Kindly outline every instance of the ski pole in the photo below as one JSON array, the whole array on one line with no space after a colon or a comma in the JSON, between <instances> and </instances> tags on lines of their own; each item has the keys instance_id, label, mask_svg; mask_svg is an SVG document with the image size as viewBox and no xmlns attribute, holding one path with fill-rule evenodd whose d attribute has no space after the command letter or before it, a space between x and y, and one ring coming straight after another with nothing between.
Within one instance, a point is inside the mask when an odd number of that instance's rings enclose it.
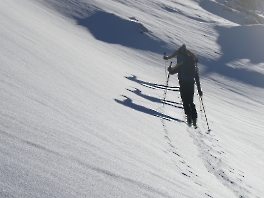
<instances>
[{"instance_id":1,"label":"ski pole","mask_svg":"<svg viewBox=\"0 0 264 198\"><path fill-rule=\"evenodd\" d=\"M164 60L164 64L165 72L165 77L167 72L166 64L167 60ZM166 52L164 52L164 58L166 56Z\"/></svg>"},{"instance_id":2,"label":"ski pole","mask_svg":"<svg viewBox=\"0 0 264 198\"><path fill-rule=\"evenodd\" d=\"M168 73L167 78L165 89L164 93L163 106L164 107L166 96L168 84L170 75L170 73ZM171 61L169 68L170 66L171 68L172 63Z\"/></svg>"},{"instance_id":3,"label":"ski pole","mask_svg":"<svg viewBox=\"0 0 264 198\"><path fill-rule=\"evenodd\" d=\"M211 128L210 130L209 125L207 117L205 110L205 107L204 106L202 97L200 95L200 100L202 104L203 109L205 116L207 124L208 130L208 134L211 130Z\"/></svg>"}]
</instances>

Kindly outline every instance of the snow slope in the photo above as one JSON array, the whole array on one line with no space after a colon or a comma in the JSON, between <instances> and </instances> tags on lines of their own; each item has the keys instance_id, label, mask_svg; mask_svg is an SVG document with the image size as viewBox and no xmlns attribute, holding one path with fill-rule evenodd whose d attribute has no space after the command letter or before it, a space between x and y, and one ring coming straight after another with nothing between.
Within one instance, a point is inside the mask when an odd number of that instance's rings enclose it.
<instances>
[{"instance_id":1,"label":"snow slope","mask_svg":"<svg viewBox=\"0 0 264 198\"><path fill-rule=\"evenodd\" d=\"M202 197L222 198L227 197L248 197L259 198L264 196L264 158L263 109L264 86L263 33L263 25L243 26L225 15L214 1L158 0L150 2L142 0L133 1L119 0L104 1L92 0L65 0L61 1L41 0L34 1L2 0L0 6L0 58L1 62L0 85L1 104L0 109L0 197ZM165 90L160 88L166 83L165 64L162 58L164 50L169 55L183 43L199 57L199 65L204 95L203 99L211 133L206 135L207 127L204 114L197 95L195 95L196 108L200 111L198 120L200 131L187 128L184 122L184 115L179 94L176 75L170 77L169 85L176 88L167 92L166 103L164 108L161 101Z\"/></svg>"}]
</instances>

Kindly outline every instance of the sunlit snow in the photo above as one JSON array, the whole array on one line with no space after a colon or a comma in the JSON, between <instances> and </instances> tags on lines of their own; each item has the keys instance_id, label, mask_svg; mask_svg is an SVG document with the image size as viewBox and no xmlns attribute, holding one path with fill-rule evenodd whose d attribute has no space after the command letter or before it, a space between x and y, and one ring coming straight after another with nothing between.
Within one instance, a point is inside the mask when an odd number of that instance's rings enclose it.
<instances>
[{"instance_id":1,"label":"sunlit snow","mask_svg":"<svg viewBox=\"0 0 264 198\"><path fill-rule=\"evenodd\" d=\"M235 9L235 1L207 0L158 0L152 1L138 0L134 1L122 0L66 0L62 1L42 0L1 0L0 9L0 101L0 197L83 197L104 198L108 197L137 198L141 197L238 198L264 198L264 123L264 57L264 25L257 23L262 20L263 10L258 10L259 14L258 22L249 25L248 15ZM166 70L170 62L163 60L163 53L171 54L183 44L198 56L205 112L196 93L194 99L198 113L198 130L186 126L180 97L177 76L170 76L165 102L163 102L165 84L167 75ZM208 126L212 131L207 134ZM176 65L176 59L171 60Z\"/></svg>"}]
</instances>

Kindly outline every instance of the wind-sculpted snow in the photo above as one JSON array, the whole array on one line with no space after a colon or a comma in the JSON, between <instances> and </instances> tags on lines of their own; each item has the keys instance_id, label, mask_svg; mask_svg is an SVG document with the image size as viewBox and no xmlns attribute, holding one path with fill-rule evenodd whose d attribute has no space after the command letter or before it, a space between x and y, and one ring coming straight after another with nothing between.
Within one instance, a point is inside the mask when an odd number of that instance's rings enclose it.
<instances>
[{"instance_id":1,"label":"wind-sculpted snow","mask_svg":"<svg viewBox=\"0 0 264 198\"><path fill-rule=\"evenodd\" d=\"M210 7L215 1L157 0L153 1L139 0L135 1L127 0L1 0L0 7L0 157L0 198L38 197L79 198L85 197L110 198L120 197L131 198L149 197L154 198L264 198L264 180L263 85L263 28L259 26L240 26L216 13ZM206 134L206 124L203 113L198 115L199 130L187 128L179 90L177 75L172 75L166 86L168 62L163 60L163 52L172 53L183 43L199 57L200 76L204 102L209 125L212 130L210 134ZM199 97L195 93L194 101L199 112ZM174 65L178 61L171 59Z\"/></svg>"},{"instance_id":2,"label":"wind-sculpted snow","mask_svg":"<svg viewBox=\"0 0 264 198\"><path fill-rule=\"evenodd\" d=\"M258 9L258 7L261 8L261 3L259 3L260 6L253 8L250 7L246 1L236 1L238 2L230 1L218 0L216 1L202 1L199 3L202 8L215 15L237 24L245 25L246 24L263 24L264 20L263 19L263 15L259 15L254 12L254 9ZM253 2L256 0L251 0L252 4L256 4ZM256 5L258 4L257 2Z\"/></svg>"},{"instance_id":3,"label":"wind-sculpted snow","mask_svg":"<svg viewBox=\"0 0 264 198\"><path fill-rule=\"evenodd\" d=\"M74 17L72 18L81 17L86 17L92 14L97 10L99 10L99 8L91 3L92 2L86 2L82 0L61 0L57 1L51 0L36 0L36 1L41 3L49 8L53 9L60 13L62 15L68 17Z\"/></svg>"}]
</instances>

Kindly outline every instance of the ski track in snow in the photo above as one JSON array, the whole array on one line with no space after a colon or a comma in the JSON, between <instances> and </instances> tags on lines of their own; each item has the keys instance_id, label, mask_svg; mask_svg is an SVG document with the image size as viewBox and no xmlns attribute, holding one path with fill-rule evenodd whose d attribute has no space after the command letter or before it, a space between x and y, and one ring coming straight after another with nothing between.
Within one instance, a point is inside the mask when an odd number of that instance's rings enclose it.
<instances>
[{"instance_id":1,"label":"ski track in snow","mask_svg":"<svg viewBox=\"0 0 264 198\"><path fill-rule=\"evenodd\" d=\"M200 154L199 156L202 160L207 170L212 174L216 176L219 181L234 193L237 197L241 198L252 197L250 190L252 189L252 186L246 185L244 179L245 179L243 171L234 168L228 165L228 161L224 157L225 153L219 142L215 137L214 132L207 134L206 132L207 130L204 126L204 129L196 128L198 129L187 127L187 131L190 135ZM190 165L188 165L171 141L169 136L170 132L166 129L166 120L162 119L161 118L161 122L164 129L164 137L167 142L169 146L169 152L175 154L178 161L174 164L181 172L185 176L193 179L197 185L203 185L195 178L199 178L199 173L195 173L195 172ZM214 197L209 194L205 193L209 197ZM205 123L205 119L203 122Z\"/></svg>"},{"instance_id":2,"label":"ski track in snow","mask_svg":"<svg viewBox=\"0 0 264 198\"><path fill-rule=\"evenodd\" d=\"M236 170L228 165L228 162L224 158L225 153L220 145L218 140L214 138L214 135L210 134L205 134L199 130L191 129L189 127L188 131L199 151L200 157L203 161L205 166L209 172L215 175L221 183L222 183L239 197L243 198L244 197L250 197L250 192L244 185L244 180L243 182L244 177L243 172L239 170Z\"/></svg>"},{"instance_id":3,"label":"ski track in snow","mask_svg":"<svg viewBox=\"0 0 264 198\"><path fill-rule=\"evenodd\" d=\"M187 131L192 139L198 150L200 154L199 156L203 162L206 168L211 174L215 175L218 180L235 194L237 197L242 198L251 197L250 191L252 187L245 184L244 179L244 172L238 169L236 169L228 165L228 162L225 158L225 153L222 148L220 144L218 139L216 139L213 131L208 134L207 132L204 113L200 109L201 117L201 122L202 128L193 129L193 128L187 127ZM193 179L197 185L203 185L195 178L199 178L199 173L195 173L195 172L192 168L184 159L173 144L170 138L170 133L166 126L166 121L170 121L174 119L169 119L165 117L160 116L160 120L162 124L164 131L164 138L169 146L169 152L173 153L176 157L178 161L174 164L180 171L183 176L188 177ZM162 87L163 91L164 89L169 88L164 85L160 85L153 83L140 80L134 75L126 78L135 82L141 85L151 89L159 89ZM143 98L144 98L153 102L157 102L161 100L150 96L144 96L138 88L133 89L135 90L126 89L132 92ZM165 115L166 115L163 107L159 107L157 111ZM205 192L205 195L212 198L214 197ZM172 105L169 103L165 102L165 105ZM173 106L179 108L179 106ZM156 116L154 112L153 116Z\"/></svg>"}]
</instances>

